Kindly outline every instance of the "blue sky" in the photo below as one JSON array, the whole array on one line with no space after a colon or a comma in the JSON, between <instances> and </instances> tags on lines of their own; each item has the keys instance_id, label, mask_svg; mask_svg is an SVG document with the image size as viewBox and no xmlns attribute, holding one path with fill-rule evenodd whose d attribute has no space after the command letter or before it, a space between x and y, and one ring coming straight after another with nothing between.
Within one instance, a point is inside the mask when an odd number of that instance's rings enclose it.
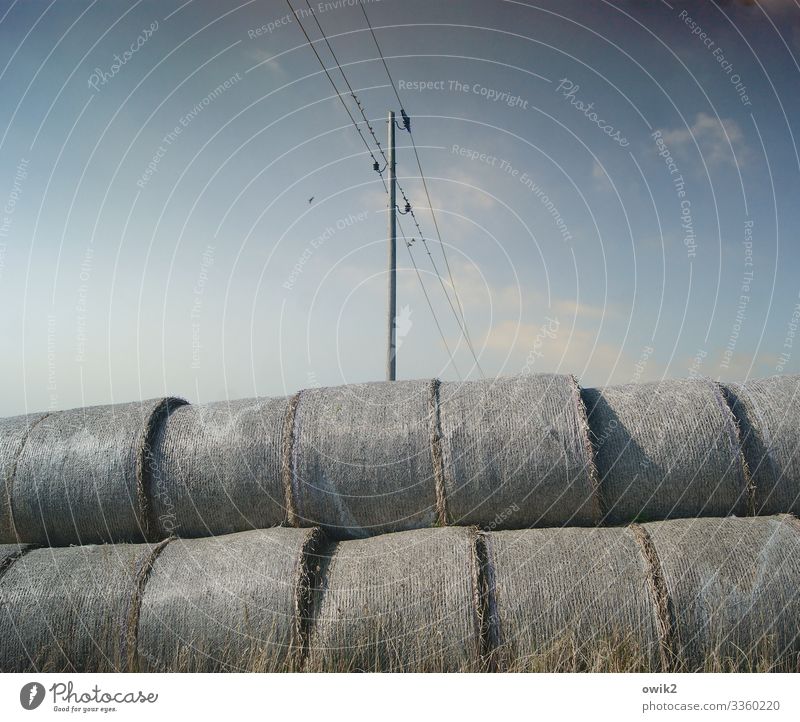
<instances>
[{"instance_id":1,"label":"blue sky","mask_svg":"<svg viewBox=\"0 0 800 722\"><path fill-rule=\"evenodd\" d=\"M397 130L398 177L413 206L428 248L406 215L401 220L413 246L398 245L398 378L463 378L543 372L574 373L585 386L700 375L731 380L800 370L798 250L800 5L780 0L755 4L700 2L549 2L373 0L364 4L411 123L441 234L439 243L407 133ZM1 2L0 29L0 318L0 407L4 415L174 394L196 401L289 393L303 387L383 379L385 354L386 196L366 150L285 2ZM355 2L310 3L380 141L385 145L386 113L400 108L360 9ZM313 41L322 37L304 2L292 2ZM323 41L314 44L341 90L347 90ZM463 338L466 325L480 368Z\"/></svg>"}]
</instances>

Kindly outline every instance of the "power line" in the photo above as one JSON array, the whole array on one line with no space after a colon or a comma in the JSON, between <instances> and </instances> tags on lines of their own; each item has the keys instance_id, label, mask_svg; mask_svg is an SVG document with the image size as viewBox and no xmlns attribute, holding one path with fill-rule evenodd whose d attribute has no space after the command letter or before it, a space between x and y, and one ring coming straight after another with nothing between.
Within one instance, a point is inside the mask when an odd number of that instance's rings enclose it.
<instances>
[{"instance_id":1,"label":"power line","mask_svg":"<svg viewBox=\"0 0 800 722\"><path fill-rule=\"evenodd\" d=\"M373 28L367 14L362 0L359 4L392 88L401 110L405 123L405 127L409 134L420 175L442 255L444 259L450 283L457 302L463 323L462 329L466 340L481 376L484 375L473 346L468 330L463 306L460 299L447 255L425 175L423 171L419 154L411 129L411 125L404 110L404 105L401 99Z\"/></svg>"},{"instance_id":2,"label":"power line","mask_svg":"<svg viewBox=\"0 0 800 722\"><path fill-rule=\"evenodd\" d=\"M388 193L388 188L381 169L371 149L358 124L344 100L340 92L293 7L290 0L286 0L289 7L303 33L309 46L313 52L357 132L368 152L381 179L384 188ZM412 253L411 246L398 218L398 226L428 306L451 363L460 380L461 376L447 341ZM364 110L344 72L327 37L309 4L306 0L312 15L351 94L377 147L385 162L388 163L385 153L366 115ZM429 256L433 260L415 216L411 213ZM396 183L406 204L410 208L410 203L400 184ZM435 273L442 284L442 278L434 264ZM455 312L450 302L451 309Z\"/></svg>"}]
</instances>

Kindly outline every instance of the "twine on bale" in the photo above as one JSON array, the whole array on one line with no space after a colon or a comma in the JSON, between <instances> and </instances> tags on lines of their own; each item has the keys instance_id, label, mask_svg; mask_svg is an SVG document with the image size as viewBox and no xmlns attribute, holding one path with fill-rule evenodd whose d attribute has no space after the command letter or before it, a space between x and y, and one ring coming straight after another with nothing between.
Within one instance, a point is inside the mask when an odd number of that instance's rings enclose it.
<instances>
[{"instance_id":1,"label":"twine on bale","mask_svg":"<svg viewBox=\"0 0 800 722\"><path fill-rule=\"evenodd\" d=\"M303 544L294 577L294 597L295 619L293 647L295 651L289 667L294 671L302 670L308 655L313 615L314 594L318 591L335 544L328 540L324 532L319 527L310 529Z\"/></svg>"},{"instance_id":2,"label":"twine on bale","mask_svg":"<svg viewBox=\"0 0 800 722\"><path fill-rule=\"evenodd\" d=\"M444 477L444 463L442 449L442 437L440 411L440 398L439 394L441 382L437 379L431 380L430 401L431 429L431 449L436 496L436 516L438 525L443 526L448 525L446 495Z\"/></svg>"},{"instance_id":3,"label":"twine on bale","mask_svg":"<svg viewBox=\"0 0 800 722\"><path fill-rule=\"evenodd\" d=\"M647 582L652 599L658 635L661 668L662 672L678 671L676 667L677 656L675 652L677 648L673 605L664 578L663 571L657 551L647 530L641 524L631 524L629 528L632 535L638 545L647 568Z\"/></svg>"},{"instance_id":4,"label":"twine on bale","mask_svg":"<svg viewBox=\"0 0 800 722\"><path fill-rule=\"evenodd\" d=\"M156 541L159 537L159 526L158 521L155 517L152 501L152 485L156 472L156 468L153 452L159 433L172 411L188 403L184 400L167 397L161 400L147 419L139 453L139 459L136 465L136 488L139 505L139 512L143 527L146 541Z\"/></svg>"},{"instance_id":5,"label":"twine on bale","mask_svg":"<svg viewBox=\"0 0 800 722\"><path fill-rule=\"evenodd\" d=\"M800 399L800 375L788 376L775 376L746 382L742 385L728 384L726 388L742 430L743 448L753 480L754 514L800 513L800 445L797 432L800 417L797 410Z\"/></svg>"},{"instance_id":6,"label":"twine on bale","mask_svg":"<svg viewBox=\"0 0 800 722\"><path fill-rule=\"evenodd\" d=\"M289 400L284 421L281 450L282 472L282 479L284 488L286 512L286 525L292 527L299 527L296 503L294 457L295 429L297 408L300 402L301 392L298 392Z\"/></svg>"},{"instance_id":7,"label":"twine on bale","mask_svg":"<svg viewBox=\"0 0 800 722\"><path fill-rule=\"evenodd\" d=\"M739 417L737 413L739 406L735 393L730 387L717 383L718 388L728 410L735 430L736 446L739 452L740 460L746 486L746 500L742 515L755 516L757 504L757 493L755 480L750 468L749 462L745 451L746 435L743 429L743 422Z\"/></svg>"},{"instance_id":8,"label":"twine on bale","mask_svg":"<svg viewBox=\"0 0 800 722\"><path fill-rule=\"evenodd\" d=\"M137 655L139 624L142 600L149 575L157 558L168 544L175 538L170 537L154 545L150 553L142 556L137 563L134 590L129 600L129 605L126 611L122 625L121 650L120 658L125 661L125 668L127 672L138 672L139 668Z\"/></svg>"}]
</instances>

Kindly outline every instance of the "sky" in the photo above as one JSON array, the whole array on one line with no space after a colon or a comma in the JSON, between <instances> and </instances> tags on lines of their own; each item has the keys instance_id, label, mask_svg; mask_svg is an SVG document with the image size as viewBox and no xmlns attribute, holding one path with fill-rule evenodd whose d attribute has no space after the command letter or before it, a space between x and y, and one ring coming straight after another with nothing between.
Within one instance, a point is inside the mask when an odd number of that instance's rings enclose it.
<instances>
[{"instance_id":1,"label":"sky","mask_svg":"<svg viewBox=\"0 0 800 722\"><path fill-rule=\"evenodd\" d=\"M585 387L701 376L732 381L800 370L799 156L796 137L800 115L800 4L794 0L751 2L592 0L363 0L363 10L355 0L215 2L99 2L0 1L0 412L2 416L173 395L195 402L288 394L305 387L382 380L385 376L388 268L387 195L372 156L384 166L389 111L408 113L413 134L396 127L397 178L414 213L401 215L397 259L397 378L467 379L546 372L574 374Z\"/></svg>"}]
</instances>

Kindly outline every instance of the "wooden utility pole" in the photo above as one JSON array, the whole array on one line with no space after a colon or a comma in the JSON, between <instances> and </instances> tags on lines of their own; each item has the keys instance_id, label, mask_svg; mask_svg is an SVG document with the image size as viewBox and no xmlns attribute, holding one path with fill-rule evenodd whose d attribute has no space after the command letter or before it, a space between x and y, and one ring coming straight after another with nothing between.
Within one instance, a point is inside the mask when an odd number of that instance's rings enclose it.
<instances>
[{"instance_id":1,"label":"wooden utility pole","mask_svg":"<svg viewBox=\"0 0 800 722\"><path fill-rule=\"evenodd\" d=\"M388 233L389 247L388 251L389 261L388 308L388 336L386 374L387 381L396 381L396 328L395 323L396 313L396 190L395 145L395 113L390 110L388 118Z\"/></svg>"}]
</instances>

